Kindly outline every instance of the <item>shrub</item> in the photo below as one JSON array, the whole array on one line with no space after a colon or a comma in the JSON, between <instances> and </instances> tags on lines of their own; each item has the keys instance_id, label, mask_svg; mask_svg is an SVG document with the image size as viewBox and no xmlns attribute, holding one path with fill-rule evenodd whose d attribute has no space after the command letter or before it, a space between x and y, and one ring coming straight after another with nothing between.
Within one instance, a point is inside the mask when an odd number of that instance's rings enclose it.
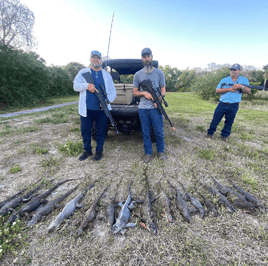
<instances>
[{"instance_id":1,"label":"shrub","mask_svg":"<svg viewBox=\"0 0 268 266\"><path fill-rule=\"evenodd\" d=\"M46 97L46 90L50 83L50 74L47 68L42 61L38 55L32 52L28 53L25 53L19 50L16 50L10 47L0 44L0 51L1 49L0 58L0 96L0 104L3 106L17 106L22 105L31 104L40 100L45 101Z\"/></svg>"},{"instance_id":2,"label":"shrub","mask_svg":"<svg viewBox=\"0 0 268 266\"><path fill-rule=\"evenodd\" d=\"M200 76L195 77L194 81L191 86L191 90L203 98L208 100L211 98L217 99L217 101L220 97L220 95L216 93L216 88L219 83L221 79L229 75L229 69L226 67L224 67L221 69L216 70L216 73L208 72L203 76L204 77Z\"/></svg>"},{"instance_id":3,"label":"shrub","mask_svg":"<svg viewBox=\"0 0 268 266\"><path fill-rule=\"evenodd\" d=\"M17 106L21 106L30 105L41 102L45 102L52 96L68 95L77 94L73 89L73 76L69 73L70 69L64 70L63 68L54 66L48 67L44 64L44 60L38 55L32 52L27 53L2 44L0 44L0 91L0 107ZM78 70L81 66L77 66ZM76 73L73 69L72 73Z\"/></svg>"}]
</instances>

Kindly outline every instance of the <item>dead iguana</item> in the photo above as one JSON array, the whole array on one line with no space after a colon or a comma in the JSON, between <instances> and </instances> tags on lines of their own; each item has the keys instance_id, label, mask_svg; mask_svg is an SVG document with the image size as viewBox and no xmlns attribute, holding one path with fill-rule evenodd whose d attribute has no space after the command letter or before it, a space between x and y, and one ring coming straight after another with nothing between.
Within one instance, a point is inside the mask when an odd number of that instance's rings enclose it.
<instances>
[{"instance_id":1,"label":"dead iguana","mask_svg":"<svg viewBox=\"0 0 268 266\"><path fill-rule=\"evenodd\" d=\"M152 219L152 214L153 216L152 210L149 191L148 177L145 169L145 175L146 189L146 193L145 200L140 209L140 214L141 220L145 223L140 223L141 225L149 231L155 234L156 236L157 232L157 229Z\"/></svg>"},{"instance_id":2,"label":"dead iguana","mask_svg":"<svg viewBox=\"0 0 268 266\"><path fill-rule=\"evenodd\" d=\"M94 220L96 216L96 212L95 208L97 204L103 195L105 193L109 186L107 186L99 195L95 200L87 211L86 212L83 221L82 221L78 231L78 235L80 235L83 231L88 225L88 224Z\"/></svg>"},{"instance_id":3,"label":"dead iguana","mask_svg":"<svg viewBox=\"0 0 268 266\"><path fill-rule=\"evenodd\" d=\"M218 187L221 193L228 196L226 197L232 202L233 206L239 206L248 210L255 213L256 211L256 210L253 204L247 201L246 198L237 192L234 191L228 188L223 186L216 181L213 177L211 177L214 182Z\"/></svg>"},{"instance_id":4,"label":"dead iguana","mask_svg":"<svg viewBox=\"0 0 268 266\"><path fill-rule=\"evenodd\" d=\"M185 191L187 196L188 196L190 200L192 205L198 210L202 218L204 218L205 210L200 202L188 192L182 183L178 181L179 183Z\"/></svg>"},{"instance_id":5,"label":"dead iguana","mask_svg":"<svg viewBox=\"0 0 268 266\"><path fill-rule=\"evenodd\" d=\"M191 223L191 218L189 209L187 204L182 197L182 196L179 190L175 187L167 180L170 185L176 192L176 206L178 210L179 210L186 220L187 222Z\"/></svg>"}]
</instances>

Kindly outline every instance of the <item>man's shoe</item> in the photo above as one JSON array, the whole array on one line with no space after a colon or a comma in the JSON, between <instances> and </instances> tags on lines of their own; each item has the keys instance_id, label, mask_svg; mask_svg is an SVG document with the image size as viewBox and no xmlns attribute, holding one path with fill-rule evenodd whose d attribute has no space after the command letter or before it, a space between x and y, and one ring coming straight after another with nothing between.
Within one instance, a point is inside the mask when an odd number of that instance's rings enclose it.
<instances>
[{"instance_id":1,"label":"man's shoe","mask_svg":"<svg viewBox=\"0 0 268 266\"><path fill-rule=\"evenodd\" d=\"M227 137L221 137L221 140L227 143L229 142L229 138Z\"/></svg>"},{"instance_id":2,"label":"man's shoe","mask_svg":"<svg viewBox=\"0 0 268 266\"><path fill-rule=\"evenodd\" d=\"M83 154L79 157L79 161L83 161L87 159L88 157L93 155L92 151L90 151L84 150Z\"/></svg>"},{"instance_id":3,"label":"man's shoe","mask_svg":"<svg viewBox=\"0 0 268 266\"><path fill-rule=\"evenodd\" d=\"M208 134L207 133L206 138L212 139L213 137L213 135Z\"/></svg>"},{"instance_id":4,"label":"man's shoe","mask_svg":"<svg viewBox=\"0 0 268 266\"><path fill-rule=\"evenodd\" d=\"M101 160L102 156L102 151L96 151L96 153L94 157L94 161L97 161Z\"/></svg>"},{"instance_id":5,"label":"man's shoe","mask_svg":"<svg viewBox=\"0 0 268 266\"><path fill-rule=\"evenodd\" d=\"M167 156L163 153L158 153L157 155L159 160L165 161L167 158Z\"/></svg>"},{"instance_id":6,"label":"man's shoe","mask_svg":"<svg viewBox=\"0 0 268 266\"><path fill-rule=\"evenodd\" d=\"M144 158L143 159L144 164L145 163L150 163L148 162L152 159L152 155L148 154L145 154Z\"/></svg>"}]
</instances>

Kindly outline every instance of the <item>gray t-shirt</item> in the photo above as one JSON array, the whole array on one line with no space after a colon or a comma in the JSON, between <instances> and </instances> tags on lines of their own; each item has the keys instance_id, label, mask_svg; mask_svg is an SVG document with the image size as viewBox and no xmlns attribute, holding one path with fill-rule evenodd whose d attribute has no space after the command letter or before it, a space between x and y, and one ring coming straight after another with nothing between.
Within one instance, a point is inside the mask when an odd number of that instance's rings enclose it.
<instances>
[{"instance_id":1,"label":"gray t-shirt","mask_svg":"<svg viewBox=\"0 0 268 266\"><path fill-rule=\"evenodd\" d=\"M144 71L144 69L142 69L135 74L134 77L133 85L134 89L135 87L142 91L142 87L139 87L139 83L143 81L143 80L147 80L149 79L152 81L153 87L156 91L156 88L160 88L160 92L161 90L161 88L166 86L165 81L165 76L163 72L157 68L153 68L155 69L150 73L149 74ZM140 98L139 109L151 109L155 108L153 104L153 101L149 100L148 100L144 97L142 97Z\"/></svg>"}]
</instances>

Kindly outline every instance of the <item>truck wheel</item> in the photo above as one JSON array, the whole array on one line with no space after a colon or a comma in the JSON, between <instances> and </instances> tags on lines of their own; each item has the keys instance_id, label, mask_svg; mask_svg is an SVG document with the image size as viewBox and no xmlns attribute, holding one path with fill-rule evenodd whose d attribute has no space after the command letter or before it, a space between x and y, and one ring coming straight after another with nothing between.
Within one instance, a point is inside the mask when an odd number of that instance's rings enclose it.
<instances>
[{"instance_id":1,"label":"truck wheel","mask_svg":"<svg viewBox=\"0 0 268 266\"><path fill-rule=\"evenodd\" d=\"M156 141L156 136L153 128L151 125L150 130L150 135L152 143L155 143Z\"/></svg>"}]
</instances>

